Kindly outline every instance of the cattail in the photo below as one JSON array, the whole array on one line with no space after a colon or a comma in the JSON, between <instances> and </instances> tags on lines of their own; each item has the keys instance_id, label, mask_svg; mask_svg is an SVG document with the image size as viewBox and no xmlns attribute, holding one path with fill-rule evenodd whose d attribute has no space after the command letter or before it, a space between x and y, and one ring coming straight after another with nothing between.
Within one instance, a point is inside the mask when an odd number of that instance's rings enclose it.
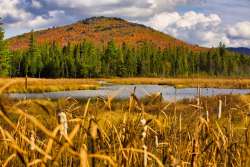
<instances>
[{"instance_id":1,"label":"cattail","mask_svg":"<svg viewBox=\"0 0 250 167\"><path fill-rule=\"evenodd\" d=\"M122 125L123 125L122 131L124 135L126 132L126 119L127 121L126 113L124 116Z\"/></svg>"},{"instance_id":2,"label":"cattail","mask_svg":"<svg viewBox=\"0 0 250 167\"><path fill-rule=\"evenodd\" d=\"M143 141L146 137L146 132L143 131L142 134L142 139Z\"/></svg>"},{"instance_id":3,"label":"cattail","mask_svg":"<svg viewBox=\"0 0 250 167\"><path fill-rule=\"evenodd\" d=\"M146 124L147 122L144 118L143 120L142 118L141 123L143 127L142 136L142 138L143 144L146 137L147 129L148 128Z\"/></svg>"},{"instance_id":4,"label":"cattail","mask_svg":"<svg viewBox=\"0 0 250 167\"><path fill-rule=\"evenodd\" d=\"M225 96L224 99L224 105L226 108L227 104L227 96Z\"/></svg>"},{"instance_id":5,"label":"cattail","mask_svg":"<svg viewBox=\"0 0 250 167\"><path fill-rule=\"evenodd\" d=\"M68 132L67 134L68 126L67 117L65 113L64 112L60 112L58 115L59 119L59 122L62 126L60 133L62 135L66 135L67 137Z\"/></svg>"},{"instance_id":6,"label":"cattail","mask_svg":"<svg viewBox=\"0 0 250 167\"><path fill-rule=\"evenodd\" d=\"M147 152L147 146L145 145L143 145L144 155L144 167L147 167L147 155L148 157Z\"/></svg>"},{"instance_id":7,"label":"cattail","mask_svg":"<svg viewBox=\"0 0 250 167\"><path fill-rule=\"evenodd\" d=\"M222 111L222 100L219 100L219 104L218 113L218 119L222 118L221 117Z\"/></svg>"},{"instance_id":8,"label":"cattail","mask_svg":"<svg viewBox=\"0 0 250 167\"><path fill-rule=\"evenodd\" d=\"M146 124L146 120L144 119L143 120L142 118L141 123L144 127Z\"/></svg>"},{"instance_id":9,"label":"cattail","mask_svg":"<svg viewBox=\"0 0 250 167\"><path fill-rule=\"evenodd\" d=\"M26 73L25 80L25 89L27 92L28 84L28 77Z\"/></svg>"},{"instance_id":10,"label":"cattail","mask_svg":"<svg viewBox=\"0 0 250 167\"><path fill-rule=\"evenodd\" d=\"M89 127L89 131L90 135L93 140L96 140L98 133L97 135L98 131L98 126L95 120L94 121L94 117L93 116L90 120Z\"/></svg>"},{"instance_id":11,"label":"cattail","mask_svg":"<svg viewBox=\"0 0 250 167\"><path fill-rule=\"evenodd\" d=\"M32 130L30 139L31 141L30 146L30 150L32 150L32 152L35 148L35 132L33 131Z\"/></svg>"},{"instance_id":12,"label":"cattail","mask_svg":"<svg viewBox=\"0 0 250 167\"><path fill-rule=\"evenodd\" d=\"M157 134L155 137L155 141L156 149L159 145L159 142Z\"/></svg>"},{"instance_id":13,"label":"cattail","mask_svg":"<svg viewBox=\"0 0 250 167\"><path fill-rule=\"evenodd\" d=\"M142 147L144 151L144 157L143 161L144 163L144 167L148 166L147 165L147 146L145 144L145 139L147 134L147 130L148 128L146 124L147 124L147 123L146 119L142 119L141 121L142 127L143 125L142 138L143 146Z\"/></svg>"},{"instance_id":14,"label":"cattail","mask_svg":"<svg viewBox=\"0 0 250 167\"><path fill-rule=\"evenodd\" d=\"M196 100L197 102L197 106L200 106L200 100L199 96Z\"/></svg>"},{"instance_id":15,"label":"cattail","mask_svg":"<svg viewBox=\"0 0 250 167\"><path fill-rule=\"evenodd\" d=\"M182 115L180 113L179 122L179 127L181 133L182 130Z\"/></svg>"},{"instance_id":16,"label":"cattail","mask_svg":"<svg viewBox=\"0 0 250 167\"><path fill-rule=\"evenodd\" d=\"M87 167L88 165L88 159L86 150L83 148L81 148L80 151L80 166L83 167Z\"/></svg>"},{"instance_id":17,"label":"cattail","mask_svg":"<svg viewBox=\"0 0 250 167\"><path fill-rule=\"evenodd\" d=\"M91 118L89 124L88 132L89 132L91 138L90 143L90 150L92 154L93 152L93 155L96 151L96 141L98 134L98 125L96 121L95 120L94 116L91 116ZM94 158L92 160L92 167L95 167L96 162Z\"/></svg>"},{"instance_id":18,"label":"cattail","mask_svg":"<svg viewBox=\"0 0 250 167\"><path fill-rule=\"evenodd\" d=\"M206 111L206 118L208 122L209 120L209 113L207 109Z\"/></svg>"}]
</instances>

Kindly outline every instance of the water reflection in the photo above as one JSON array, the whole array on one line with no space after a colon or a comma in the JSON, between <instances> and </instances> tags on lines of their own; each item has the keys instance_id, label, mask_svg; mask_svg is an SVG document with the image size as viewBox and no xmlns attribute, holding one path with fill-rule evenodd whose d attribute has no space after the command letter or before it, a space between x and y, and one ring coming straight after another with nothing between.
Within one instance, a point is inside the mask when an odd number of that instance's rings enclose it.
<instances>
[{"instance_id":1,"label":"water reflection","mask_svg":"<svg viewBox=\"0 0 250 167\"><path fill-rule=\"evenodd\" d=\"M58 92L38 93L17 93L9 94L10 98L21 99L39 99L43 98L56 99L67 97L71 97L79 99L84 99L92 97L98 97L96 96L102 97L113 96L118 99L124 99L128 98L133 91L134 87L136 86L136 95L140 98L148 94L160 92L162 93L164 99L170 101L179 100L186 98L193 98L197 96L198 92L197 88L188 88L176 89L172 86L161 85L106 85L97 90L87 90L65 91ZM250 94L250 89L232 89L210 88L201 88L200 91L201 96L227 95L230 94Z\"/></svg>"}]
</instances>

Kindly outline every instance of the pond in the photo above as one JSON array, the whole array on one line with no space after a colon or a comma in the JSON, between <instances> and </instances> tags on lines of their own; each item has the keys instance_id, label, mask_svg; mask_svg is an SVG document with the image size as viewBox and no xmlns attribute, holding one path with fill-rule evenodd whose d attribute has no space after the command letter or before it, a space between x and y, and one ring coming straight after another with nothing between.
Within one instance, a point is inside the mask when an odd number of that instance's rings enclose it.
<instances>
[{"instance_id":1,"label":"pond","mask_svg":"<svg viewBox=\"0 0 250 167\"><path fill-rule=\"evenodd\" d=\"M179 100L189 98L189 99L197 97L198 92L197 88L185 88L177 89L173 86L161 85L119 85L113 84L115 85L109 84L111 85L106 85L97 90L86 90L64 91L57 92L37 93L15 93L9 94L10 97L16 99L57 99L61 98L72 97L78 99L86 99L92 97L102 97L104 98L108 96L112 96L118 99L124 99L128 98L133 91L136 86L136 95L140 98L149 94L161 92L164 99L170 101ZM212 88L200 88L200 92L201 96L213 96L218 95L239 94L250 94L250 89L234 89Z\"/></svg>"}]
</instances>

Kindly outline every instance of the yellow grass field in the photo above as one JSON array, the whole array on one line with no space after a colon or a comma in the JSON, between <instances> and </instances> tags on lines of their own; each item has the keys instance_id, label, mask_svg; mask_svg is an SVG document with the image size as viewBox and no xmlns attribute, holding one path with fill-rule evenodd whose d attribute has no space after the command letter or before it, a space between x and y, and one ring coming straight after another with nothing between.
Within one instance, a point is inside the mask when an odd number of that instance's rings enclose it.
<instances>
[{"instance_id":1,"label":"yellow grass field","mask_svg":"<svg viewBox=\"0 0 250 167\"><path fill-rule=\"evenodd\" d=\"M68 97L63 99L53 100L44 99L38 100L18 100L10 99L2 93L14 86L18 91L18 86L24 86L23 78L15 79L1 79L0 94L0 165L5 167L10 166L66 166L99 167L110 166L114 167L147 166L159 167L170 166L190 166L194 167L203 166L241 166L248 167L250 163L250 95L232 95L208 97L202 97L198 100L190 100L186 99L175 102L163 101L161 94L152 94L140 99L133 92L128 100L116 100L109 97L105 98L94 98L82 101ZM99 79L29 79L29 86L45 88L42 86L78 85L98 85ZM130 84L139 82L145 84L160 84L161 79L156 80L155 83L149 83L147 78L134 79L101 79L109 82ZM185 79L173 79L178 83L192 81ZM163 79L165 84L169 79ZM245 78L244 83L249 82ZM61 86L62 90L66 88Z\"/></svg>"},{"instance_id":2,"label":"yellow grass field","mask_svg":"<svg viewBox=\"0 0 250 167\"><path fill-rule=\"evenodd\" d=\"M5 88L5 92L11 93L20 92L30 92L34 93L47 92L52 92L68 90L78 90L93 89L97 89L101 85L96 81L98 80L90 79L48 79L28 78L27 81L27 90L26 87L26 79L24 78L0 78L0 87L7 86L7 88Z\"/></svg>"},{"instance_id":3,"label":"yellow grass field","mask_svg":"<svg viewBox=\"0 0 250 167\"><path fill-rule=\"evenodd\" d=\"M136 77L138 78L107 78L85 79L65 79L67 78L59 79L49 79L27 78L27 90L25 84L25 78L0 78L0 88L7 84L7 89L6 87L5 92L13 92L11 93L18 92L48 92L70 90L77 90L94 89L98 89L101 85L100 81L105 81L109 83L118 84L151 84L166 85L170 85L174 86L178 88L193 87L203 87L226 88L239 88L243 89L250 88L250 79L246 78L231 78L233 79L225 78L167 78L142 78Z\"/></svg>"},{"instance_id":4,"label":"yellow grass field","mask_svg":"<svg viewBox=\"0 0 250 167\"><path fill-rule=\"evenodd\" d=\"M250 99L249 95L240 96L204 97L200 99L200 103L198 106L196 100L185 100L174 103L164 102L157 95L152 95L139 100L132 94L130 100L120 101L115 101L104 99L84 101L80 101L70 98L53 101L47 100L28 100L14 101L4 97L0 98L0 166L67 166L100 167L110 166L114 167L147 166L159 167L170 166L241 166L246 167L250 165L250 123L249 119L250 111ZM221 117L218 119L218 100L223 100Z\"/></svg>"},{"instance_id":5,"label":"yellow grass field","mask_svg":"<svg viewBox=\"0 0 250 167\"><path fill-rule=\"evenodd\" d=\"M201 87L205 87L224 88L250 88L250 79L246 78L113 78L109 79L105 79L106 81L119 84L151 84L168 85L172 85L178 87L176 88L189 87L197 87L197 86Z\"/></svg>"}]
</instances>

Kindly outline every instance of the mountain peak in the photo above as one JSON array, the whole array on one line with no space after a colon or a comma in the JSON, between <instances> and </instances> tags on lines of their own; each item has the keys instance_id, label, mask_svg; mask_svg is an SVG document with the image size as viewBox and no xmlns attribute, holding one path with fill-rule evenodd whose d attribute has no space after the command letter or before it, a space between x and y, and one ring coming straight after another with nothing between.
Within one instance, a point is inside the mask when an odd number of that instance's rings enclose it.
<instances>
[{"instance_id":1,"label":"mountain peak","mask_svg":"<svg viewBox=\"0 0 250 167\"><path fill-rule=\"evenodd\" d=\"M91 23L99 21L112 20L122 21L126 22L126 20L120 18L114 17L99 16L95 16L93 17L87 18L81 21L81 22L86 23Z\"/></svg>"},{"instance_id":2,"label":"mountain peak","mask_svg":"<svg viewBox=\"0 0 250 167\"><path fill-rule=\"evenodd\" d=\"M132 46L135 46L143 42L149 42L153 43L156 47L163 48L167 48L179 46L186 47L192 50L196 51L207 50L207 48L203 48L196 45L192 45L163 33L155 30L144 25L129 22L123 19L114 17L107 17L102 16L98 17L94 17L88 18L66 26L49 28L45 30L42 30L34 32L37 40L38 44L50 43L55 42L63 46L67 45L69 43L79 43L85 40L89 41L93 43L98 46L105 44L110 40L114 40L118 45L122 43L126 43ZM29 47L29 41L30 33L27 33L8 39L9 45L11 50L15 50L26 49Z\"/></svg>"}]
</instances>

